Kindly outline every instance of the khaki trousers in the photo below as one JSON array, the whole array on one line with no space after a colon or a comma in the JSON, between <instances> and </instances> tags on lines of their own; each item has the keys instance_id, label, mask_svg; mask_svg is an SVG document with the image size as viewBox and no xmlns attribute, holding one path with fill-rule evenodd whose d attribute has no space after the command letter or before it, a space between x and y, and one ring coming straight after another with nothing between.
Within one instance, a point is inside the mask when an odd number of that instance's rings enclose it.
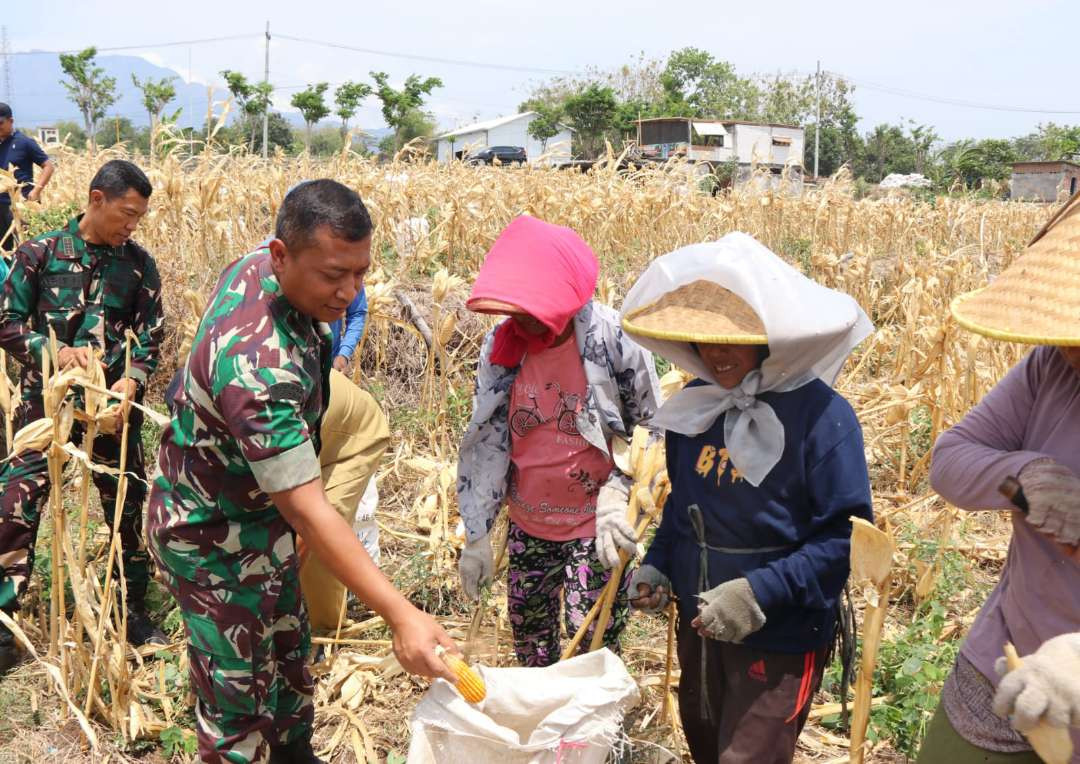
<instances>
[{"instance_id":1,"label":"khaki trousers","mask_svg":"<svg viewBox=\"0 0 1080 764\"><path fill-rule=\"evenodd\" d=\"M335 370L331 372L329 406L322 423L320 460L322 468L322 480L327 497L351 528L363 494L389 443L389 430L385 416L372 396ZM324 630L336 627L343 599L346 595L346 589L313 553L300 570L301 585L312 629Z\"/></svg>"}]
</instances>

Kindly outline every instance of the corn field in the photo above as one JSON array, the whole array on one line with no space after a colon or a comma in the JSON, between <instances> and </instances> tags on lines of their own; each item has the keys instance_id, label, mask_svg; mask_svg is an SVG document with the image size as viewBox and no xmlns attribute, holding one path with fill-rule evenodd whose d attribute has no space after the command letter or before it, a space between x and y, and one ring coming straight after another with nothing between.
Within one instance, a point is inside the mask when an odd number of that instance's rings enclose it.
<instances>
[{"instance_id":1,"label":"corn field","mask_svg":"<svg viewBox=\"0 0 1080 764\"><path fill-rule=\"evenodd\" d=\"M732 230L746 231L821 283L857 298L877 330L853 355L836 387L851 401L863 425L878 527L894 538L895 551L886 639L939 584L947 551L992 571L1003 560L1007 529L997 521L960 514L930 491L927 480L931 444L939 433L956 421L1021 357L1024 348L977 338L951 323L947 306L955 295L982 285L1015 257L1052 212L1047 206L947 197L928 202L901 195L856 200L852 180L843 174L799 197L752 189L705 195L678 163L627 173L603 162L586 174L540 168L472 167L411 162L406 155L381 165L348 153L329 160L206 153L190 159L174 152L152 161L139 160L155 186L149 211L135 238L155 256L164 283L168 336L150 398L156 404L197 321L196 309L223 267L270 235L276 210L292 184L314 177L333 177L360 192L375 223L372 271L367 282L369 316L353 377L377 395L392 422L391 454L378 475L385 569L413 599L435 613L477 660L505 665L513 661L500 588L474 613L456 593L457 519L454 492L456 446L466 420L479 341L493 321L462 309L469 285L490 244L514 215L527 214L576 229L594 249L602 264L598 299L615 306L650 259L683 245L715 239ZM119 536L111 529L87 532L96 510L88 493L91 444L66 442L73 417L88 423L90 433L118 426L100 381L46 371L49 418L14 436L16 447L46 448L55 480L39 545L51 548L51 592L37 591L37 613L20 617L18 631L36 660L4 681L57 730L47 744L25 728L16 734L30 752L51 744L68 760L126 760L140 740L153 742L160 760L190 761L190 713L182 630L168 650L131 650L124 642L123 596L111 572ZM408 712L423 687L399 672L382 621L367 614L314 639L325 652L316 664L317 744L332 761L404 761ZM684 752L671 712L672 674L665 670L664 620L640 618L628 634L625 659L643 689L643 702L629 729L644 751ZM54 156L59 169L43 200L49 210L83 204L92 174L113 152L93 156L62 150ZM805 761L844 760L845 737L810 724L801 746ZM979 602L974 599L950 616L942 640L960 640ZM650 468L641 503L649 520L662 491ZM892 755L887 734L877 730L867 760ZM9 425L17 390L0 379L0 400ZM40 228L41 207L21 204L20 217ZM820 720L835 711L825 702L811 717ZM645 752L639 761L665 761Z\"/></svg>"}]
</instances>

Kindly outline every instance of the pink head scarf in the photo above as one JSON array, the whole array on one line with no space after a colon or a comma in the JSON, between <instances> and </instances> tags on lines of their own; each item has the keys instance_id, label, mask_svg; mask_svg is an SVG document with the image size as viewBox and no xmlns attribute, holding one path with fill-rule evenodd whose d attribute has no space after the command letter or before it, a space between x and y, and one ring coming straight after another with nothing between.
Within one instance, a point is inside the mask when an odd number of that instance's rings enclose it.
<instances>
[{"instance_id":1,"label":"pink head scarf","mask_svg":"<svg viewBox=\"0 0 1080 764\"><path fill-rule=\"evenodd\" d=\"M512 367L520 363L526 352L536 352L550 346L565 329L572 318L592 297L598 277L598 262L592 250L578 234L569 228L554 225L529 216L519 216L505 228L487 254L466 304L471 309L485 310L483 303L492 301L515 307L539 320L548 330L542 335L531 335L523 331L513 319L504 321L497 329L490 359L492 363Z\"/></svg>"}]
</instances>

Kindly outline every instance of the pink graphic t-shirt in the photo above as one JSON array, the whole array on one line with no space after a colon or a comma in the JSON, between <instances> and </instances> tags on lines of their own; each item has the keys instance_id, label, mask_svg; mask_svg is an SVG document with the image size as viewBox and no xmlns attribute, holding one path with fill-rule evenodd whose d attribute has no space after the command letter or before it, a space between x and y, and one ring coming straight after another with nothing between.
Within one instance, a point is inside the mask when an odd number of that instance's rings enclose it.
<instances>
[{"instance_id":1,"label":"pink graphic t-shirt","mask_svg":"<svg viewBox=\"0 0 1080 764\"><path fill-rule=\"evenodd\" d=\"M546 540L561 541L595 536L595 510L599 488L607 479L613 465L608 455L590 444L578 432L575 415L584 408L587 382L577 346L572 337L559 345L526 356L512 387L510 399L511 467L508 501L511 519L529 535Z\"/></svg>"}]
</instances>

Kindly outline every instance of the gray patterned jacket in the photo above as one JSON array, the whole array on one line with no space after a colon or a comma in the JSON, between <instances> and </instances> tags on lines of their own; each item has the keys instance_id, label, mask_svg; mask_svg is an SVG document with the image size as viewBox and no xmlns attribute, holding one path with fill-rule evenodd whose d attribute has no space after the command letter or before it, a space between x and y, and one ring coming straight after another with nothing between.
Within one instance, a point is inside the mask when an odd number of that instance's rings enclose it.
<instances>
[{"instance_id":1,"label":"gray patterned jacket","mask_svg":"<svg viewBox=\"0 0 1080 764\"><path fill-rule=\"evenodd\" d=\"M630 439L635 426L644 423L654 415L659 403L659 384L651 353L623 334L617 312L610 307L590 301L574 317L574 331L587 382L586 403L577 417L578 432L592 445L610 454L609 441L615 437ZM487 535L505 498L510 471L510 433L508 420L510 391L520 367L510 368L494 364L489 360L494 340L494 330L485 337L480 354L472 417L464 435L459 452L457 489L459 510L465 526L467 541L474 541ZM628 490L630 480L616 468L607 482L621 481Z\"/></svg>"}]
</instances>

